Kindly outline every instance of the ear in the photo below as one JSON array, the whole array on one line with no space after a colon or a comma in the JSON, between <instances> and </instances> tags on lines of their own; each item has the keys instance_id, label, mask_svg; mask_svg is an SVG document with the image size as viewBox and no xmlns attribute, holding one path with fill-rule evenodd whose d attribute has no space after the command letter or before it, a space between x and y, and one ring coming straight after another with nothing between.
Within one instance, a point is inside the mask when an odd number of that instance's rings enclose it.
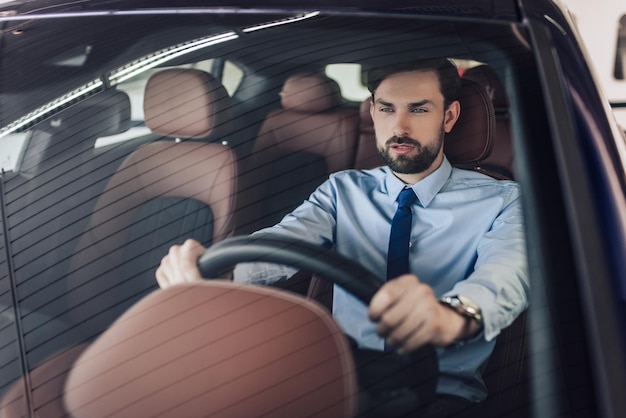
<instances>
[{"instance_id":1,"label":"ear","mask_svg":"<svg viewBox=\"0 0 626 418\"><path fill-rule=\"evenodd\" d=\"M453 101L444 112L444 129L446 133L450 132L457 121L460 115L461 110L459 101Z\"/></svg>"},{"instance_id":2,"label":"ear","mask_svg":"<svg viewBox=\"0 0 626 418\"><path fill-rule=\"evenodd\" d=\"M374 104L373 100L370 100L370 106L369 110L371 118L372 118L373 121L374 117Z\"/></svg>"}]
</instances>

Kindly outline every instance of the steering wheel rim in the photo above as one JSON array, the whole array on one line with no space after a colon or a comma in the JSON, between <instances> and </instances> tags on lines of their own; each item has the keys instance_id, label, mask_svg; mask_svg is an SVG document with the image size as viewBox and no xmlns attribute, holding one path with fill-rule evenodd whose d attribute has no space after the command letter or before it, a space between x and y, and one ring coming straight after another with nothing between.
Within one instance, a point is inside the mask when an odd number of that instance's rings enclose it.
<instances>
[{"instance_id":1,"label":"steering wheel rim","mask_svg":"<svg viewBox=\"0 0 626 418\"><path fill-rule=\"evenodd\" d=\"M321 246L290 238L259 235L234 237L226 239L208 248L198 261L198 267L202 276L206 278L220 276L239 262L270 262L288 265L311 272L340 286L367 305L383 283L379 278L359 264L335 252L329 250Z\"/></svg>"}]
</instances>

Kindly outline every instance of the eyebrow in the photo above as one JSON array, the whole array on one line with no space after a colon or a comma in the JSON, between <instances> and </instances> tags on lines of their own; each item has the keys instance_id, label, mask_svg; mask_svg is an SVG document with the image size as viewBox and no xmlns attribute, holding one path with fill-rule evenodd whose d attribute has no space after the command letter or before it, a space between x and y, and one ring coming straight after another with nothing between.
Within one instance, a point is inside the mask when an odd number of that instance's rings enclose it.
<instances>
[{"instance_id":1,"label":"eyebrow","mask_svg":"<svg viewBox=\"0 0 626 418\"><path fill-rule=\"evenodd\" d=\"M429 104L434 104L432 100L425 99L418 102L410 103L408 105L409 108L413 108L423 106ZM385 106L390 107L395 107L394 103L387 102L381 99L376 99L375 103Z\"/></svg>"}]
</instances>

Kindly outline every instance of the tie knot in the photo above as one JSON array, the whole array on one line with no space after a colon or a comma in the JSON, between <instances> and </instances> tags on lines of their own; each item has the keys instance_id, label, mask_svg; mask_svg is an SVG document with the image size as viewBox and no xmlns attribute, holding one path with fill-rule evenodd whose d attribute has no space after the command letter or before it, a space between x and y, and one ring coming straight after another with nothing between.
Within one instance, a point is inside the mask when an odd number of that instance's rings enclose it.
<instances>
[{"instance_id":1,"label":"tie knot","mask_svg":"<svg viewBox=\"0 0 626 418\"><path fill-rule=\"evenodd\" d=\"M398 206L399 208L403 208L411 206L415 201L417 197L414 192L411 188L404 188L399 195L398 200Z\"/></svg>"}]
</instances>

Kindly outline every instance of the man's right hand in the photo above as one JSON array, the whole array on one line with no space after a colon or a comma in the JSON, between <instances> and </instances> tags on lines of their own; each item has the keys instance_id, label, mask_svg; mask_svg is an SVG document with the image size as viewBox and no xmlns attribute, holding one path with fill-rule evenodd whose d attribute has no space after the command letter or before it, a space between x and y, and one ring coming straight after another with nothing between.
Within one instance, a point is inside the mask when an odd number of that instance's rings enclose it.
<instances>
[{"instance_id":1,"label":"man's right hand","mask_svg":"<svg viewBox=\"0 0 626 418\"><path fill-rule=\"evenodd\" d=\"M181 245L175 245L171 247L167 255L161 261L160 265L156 271L156 278L158 283L161 288L166 288L176 284L204 281L198 269L197 264L199 258L206 250L200 243L192 239L188 239Z\"/></svg>"}]
</instances>

